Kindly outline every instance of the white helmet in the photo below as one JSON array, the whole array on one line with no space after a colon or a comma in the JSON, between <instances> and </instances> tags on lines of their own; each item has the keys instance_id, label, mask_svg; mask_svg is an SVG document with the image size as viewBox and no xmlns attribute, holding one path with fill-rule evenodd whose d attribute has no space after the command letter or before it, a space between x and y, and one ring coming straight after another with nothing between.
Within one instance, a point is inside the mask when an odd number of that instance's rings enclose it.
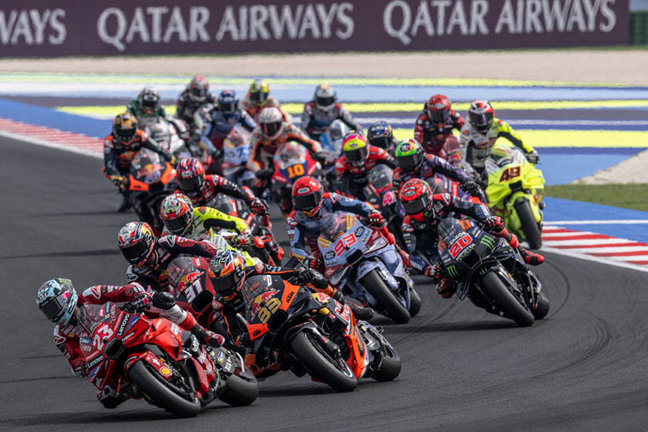
<instances>
[{"instance_id":1,"label":"white helmet","mask_svg":"<svg viewBox=\"0 0 648 432\"><path fill-rule=\"evenodd\" d=\"M321 110L326 111L330 110L334 107L336 100L336 93L332 87L329 83L327 83L318 85L315 91L314 98L316 107Z\"/></svg>"},{"instance_id":2,"label":"white helmet","mask_svg":"<svg viewBox=\"0 0 648 432\"><path fill-rule=\"evenodd\" d=\"M270 139L273 140L277 138L280 134L282 130L283 122L283 117L281 113L277 108L273 107L269 107L262 110L259 116L259 124L263 133Z\"/></svg>"}]
</instances>

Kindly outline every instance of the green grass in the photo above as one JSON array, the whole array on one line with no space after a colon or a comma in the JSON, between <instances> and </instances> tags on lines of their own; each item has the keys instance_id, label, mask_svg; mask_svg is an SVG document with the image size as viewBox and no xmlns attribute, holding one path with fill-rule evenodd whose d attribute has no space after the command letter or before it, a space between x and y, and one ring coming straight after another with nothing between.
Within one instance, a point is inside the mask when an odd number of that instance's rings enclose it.
<instances>
[{"instance_id":1,"label":"green grass","mask_svg":"<svg viewBox=\"0 0 648 432\"><path fill-rule=\"evenodd\" d=\"M561 198L578 201L588 202L644 211L648 211L648 184L609 184L605 185L569 185L545 186L545 195L549 197Z\"/></svg>"}]
</instances>

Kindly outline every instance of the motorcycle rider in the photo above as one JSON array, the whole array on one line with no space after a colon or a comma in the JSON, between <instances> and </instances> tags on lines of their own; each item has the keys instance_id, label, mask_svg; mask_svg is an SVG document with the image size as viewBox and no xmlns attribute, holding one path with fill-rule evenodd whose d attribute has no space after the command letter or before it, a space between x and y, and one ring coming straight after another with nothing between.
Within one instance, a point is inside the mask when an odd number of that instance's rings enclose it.
<instances>
[{"instance_id":1,"label":"motorcycle rider","mask_svg":"<svg viewBox=\"0 0 648 432\"><path fill-rule=\"evenodd\" d=\"M394 136L392 126L382 120L371 124L367 130L366 136L368 144L381 148L393 156L397 145L398 141Z\"/></svg>"},{"instance_id":2,"label":"motorcycle rider","mask_svg":"<svg viewBox=\"0 0 648 432\"><path fill-rule=\"evenodd\" d=\"M465 124L464 118L458 113L451 109L451 102L447 96L440 94L435 94L424 105L423 111L418 116L415 124L414 137L423 147L425 152L431 154L441 157L456 166L461 160L461 153L456 139L453 135L453 130L461 131Z\"/></svg>"},{"instance_id":3,"label":"motorcycle rider","mask_svg":"<svg viewBox=\"0 0 648 432\"><path fill-rule=\"evenodd\" d=\"M360 132L351 131L344 139L342 145L343 154L337 161L335 167L336 182L339 189L361 199L366 199L362 193L362 188L368 184L367 173L378 164L383 164L393 169L397 167L397 163L389 153L380 147L368 144L364 136Z\"/></svg>"},{"instance_id":4,"label":"motorcycle rider","mask_svg":"<svg viewBox=\"0 0 648 432\"><path fill-rule=\"evenodd\" d=\"M344 106L336 101L336 92L329 83L318 85L315 91L313 99L305 104L303 112L300 126L312 139L316 140L326 131L333 121L339 119L349 126L353 130L362 130L361 125L353 119L351 115Z\"/></svg>"},{"instance_id":5,"label":"motorcycle rider","mask_svg":"<svg viewBox=\"0 0 648 432\"><path fill-rule=\"evenodd\" d=\"M258 124L261 113L265 108L276 108L281 115L284 122L291 123L291 116L284 111L277 100L273 97L269 96L270 91L268 83L264 80L258 79L252 82L246 95L242 103L243 110Z\"/></svg>"},{"instance_id":6,"label":"motorcycle rider","mask_svg":"<svg viewBox=\"0 0 648 432\"><path fill-rule=\"evenodd\" d=\"M112 132L105 138L103 146L104 154L104 174L119 188L122 199L118 212L126 211L130 206L128 187L128 174L131 163L135 156L143 147L159 154L174 166L176 162L174 156L158 146L156 142L150 138L148 134L138 129L138 119L130 113L125 112L114 117Z\"/></svg>"},{"instance_id":7,"label":"motorcycle rider","mask_svg":"<svg viewBox=\"0 0 648 432\"><path fill-rule=\"evenodd\" d=\"M255 214L265 214L268 209L267 205L260 199L254 196L248 188L241 188L234 183L221 176L215 174L206 176L203 164L197 158L185 158L178 165L176 169L176 180L178 189L190 198L193 204L203 206L209 204L218 192L244 201Z\"/></svg>"},{"instance_id":8,"label":"motorcycle rider","mask_svg":"<svg viewBox=\"0 0 648 432\"><path fill-rule=\"evenodd\" d=\"M473 168L479 172L483 172L485 165L485 161L488 157L496 140L501 137L505 138L509 141L516 147L524 152L528 161L535 164L539 161L539 154L530 144L524 143L521 139L506 122L494 117L495 113L490 103L485 100L475 100L471 104L468 114L468 123L462 128L460 136L460 143L462 147L463 160Z\"/></svg>"},{"instance_id":9,"label":"motorcycle rider","mask_svg":"<svg viewBox=\"0 0 648 432\"><path fill-rule=\"evenodd\" d=\"M433 154L426 154L419 143L414 139L402 140L397 146L395 155L398 166L394 171L393 182L393 188L398 193L404 183L410 179L415 178L420 178L430 183L434 183L434 175L439 174L456 181L460 183L463 190L471 195L475 195L479 193L480 189L477 183L461 169L455 167L448 162Z\"/></svg>"},{"instance_id":10,"label":"motorcycle rider","mask_svg":"<svg viewBox=\"0 0 648 432\"><path fill-rule=\"evenodd\" d=\"M307 148L318 161L323 158L317 155L321 150L321 144L311 139L293 124L285 122L282 117L281 112L276 108L266 108L260 113L258 124L252 134L250 145L252 149L250 159L247 164L248 169L254 173L259 180L257 186L260 190L264 189L267 184L267 180L271 177L274 171L273 157L280 146L289 141L295 141Z\"/></svg>"},{"instance_id":11,"label":"motorcycle rider","mask_svg":"<svg viewBox=\"0 0 648 432\"><path fill-rule=\"evenodd\" d=\"M128 106L127 104L127 111L129 112L137 118L140 124L145 123L144 119L161 117L166 118L167 114L165 109L160 102L161 96L159 91L157 88L150 86L145 86L140 92L136 99L132 100Z\"/></svg>"},{"instance_id":12,"label":"motorcycle rider","mask_svg":"<svg viewBox=\"0 0 648 432\"><path fill-rule=\"evenodd\" d=\"M170 294L154 292L138 283L131 283L125 286L97 285L88 288L78 295L70 279L59 278L46 281L39 289L36 296L36 305L48 319L56 324L53 334L54 342L68 360L75 376L84 378L88 373L88 367L85 361L85 355L79 340L93 336L83 321L86 313L83 305L97 305L109 302L122 303L121 308L130 313L142 313L150 317L162 317L168 319L196 336L200 342L207 346L216 347L222 345L224 341L223 336L208 330L200 325L192 314L181 309ZM117 392L118 384L116 375L107 377L114 380L107 385L97 395L98 400L107 408L114 408L130 397L142 396L138 389L132 386L124 386Z\"/></svg>"},{"instance_id":13,"label":"motorcycle rider","mask_svg":"<svg viewBox=\"0 0 648 432\"><path fill-rule=\"evenodd\" d=\"M192 127L194 122L194 115L198 108L204 104L211 104L215 103L215 99L212 93L209 92L209 83L206 77L202 75L195 75L184 91L180 94L176 103L177 108L175 116L183 120Z\"/></svg>"},{"instance_id":14,"label":"motorcycle rider","mask_svg":"<svg viewBox=\"0 0 648 432\"><path fill-rule=\"evenodd\" d=\"M527 264L538 265L544 261L544 256L532 252L520 246L517 237L506 229L503 221L500 217L492 215L486 205L473 203L445 193L434 195L428 183L421 179L414 178L407 181L400 190L399 197L407 215L403 219L402 228L403 232L408 234L406 238L412 263L418 263L419 268L422 264L419 256L417 261L413 255L418 250L435 263L425 267L424 271L427 276L432 278L436 281L439 294L445 298L452 297L457 287L446 274L443 265L437 262L437 249L438 237L437 226L440 220L452 213L471 217L483 225L490 234L506 239L510 246L517 250Z\"/></svg>"},{"instance_id":15,"label":"motorcycle rider","mask_svg":"<svg viewBox=\"0 0 648 432\"><path fill-rule=\"evenodd\" d=\"M211 120L203 132L201 141L206 148L207 151L217 159L220 157L222 150L222 142L238 123L249 132L253 131L256 126L255 122L250 115L246 111L239 108L239 100L234 90L223 90L219 95L216 105L209 113ZM221 144L215 146L214 141Z\"/></svg>"},{"instance_id":16,"label":"motorcycle rider","mask_svg":"<svg viewBox=\"0 0 648 432\"><path fill-rule=\"evenodd\" d=\"M143 286L149 286L155 291L170 291L166 269L171 261L181 254L210 258L219 250L211 243L206 241L197 241L174 235L167 235L156 239L150 226L144 222L129 222L121 228L118 234L118 246L123 256L130 264L127 271L127 277L129 281L139 283Z\"/></svg>"}]
</instances>

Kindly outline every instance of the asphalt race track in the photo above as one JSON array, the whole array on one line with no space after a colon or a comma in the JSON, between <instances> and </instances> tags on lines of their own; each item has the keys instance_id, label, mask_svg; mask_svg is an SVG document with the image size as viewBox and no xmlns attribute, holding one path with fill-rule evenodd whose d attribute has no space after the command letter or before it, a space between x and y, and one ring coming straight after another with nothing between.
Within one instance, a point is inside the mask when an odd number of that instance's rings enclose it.
<instances>
[{"instance_id":1,"label":"asphalt race track","mask_svg":"<svg viewBox=\"0 0 648 432\"><path fill-rule=\"evenodd\" d=\"M102 408L95 398L95 390L87 380L71 377L67 363L51 341L52 326L33 304L36 290L45 279L60 276L71 278L79 290L96 283L124 283L126 264L116 248L116 232L134 215L114 213L119 201L113 186L100 175L101 160L5 139L0 141L0 190L2 215L0 262L3 295L0 308L2 350L0 354L0 429L56 431L178 431L346 430L387 431L418 430L453 431L567 431L645 430L648 419L648 317L648 274L554 255L538 269L553 308L548 317L525 330L455 299L441 300L429 285L418 285L425 303L420 315L404 326L386 324L386 334L401 353L404 367L399 378L391 383L363 382L353 393L337 394L324 385L285 372L260 384L260 398L249 408L231 408L217 401L196 418L179 420L142 401L128 401L113 412Z\"/></svg>"}]
</instances>

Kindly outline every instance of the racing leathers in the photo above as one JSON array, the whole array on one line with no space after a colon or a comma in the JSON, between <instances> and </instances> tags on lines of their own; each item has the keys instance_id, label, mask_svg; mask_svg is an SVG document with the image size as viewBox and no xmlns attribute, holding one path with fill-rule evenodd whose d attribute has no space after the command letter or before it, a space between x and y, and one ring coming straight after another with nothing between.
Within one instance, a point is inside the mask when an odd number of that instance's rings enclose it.
<instances>
[{"instance_id":1,"label":"racing leathers","mask_svg":"<svg viewBox=\"0 0 648 432\"><path fill-rule=\"evenodd\" d=\"M406 172L401 167L395 168L393 176L393 185L394 191L398 193L402 185L409 180L413 178L419 178L426 181L432 186L434 185L434 178L436 174L440 174L446 177L456 181L463 185L464 184L472 181L471 177L467 175L464 171L452 165L447 161L435 155L429 154L425 154L421 167L413 172Z\"/></svg>"},{"instance_id":2,"label":"racing leathers","mask_svg":"<svg viewBox=\"0 0 648 432\"><path fill-rule=\"evenodd\" d=\"M265 135L260 127L255 128L252 134L250 145L252 149L250 159L247 164L248 169L258 175L261 171L268 172L268 178L274 170L273 158L278 148L289 141L294 141L304 146L313 154L317 153L321 151L321 144L309 138L305 133L295 126L289 123L283 122L281 131L277 137L273 139L269 138Z\"/></svg>"},{"instance_id":3,"label":"racing leathers","mask_svg":"<svg viewBox=\"0 0 648 432\"><path fill-rule=\"evenodd\" d=\"M239 125L249 132L255 130L256 124L252 117L244 110L238 110L231 114L226 114L220 111L216 105L209 113L211 120L205 129L202 134L201 142L210 154L216 154L218 150L222 150L223 142L227 137L235 126Z\"/></svg>"},{"instance_id":4,"label":"racing leathers","mask_svg":"<svg viewBox=\"0 0 648 432\"><path fill-rule=\"evenodd\" d=\"M461 115L450 109L450 114L444 124L440 127L429 118L427 111L427 102L424 108L417 118L414 131L414 138L421 143L426 153L437 155L449 161L451 164L456 165L461 161L461 153L456 139L453 134L453 130L461 131L465 124L465 121Z\"/></svg>"},{"instance_id":5,"label":"racing leathers","mask_svg":"<svg viewBox=\"0 0 648 432\"><path fill-rule=\"evenodd\" d=\"M310 101L304 105L300 126L312 139L317 140L321 134L325 133L331 124L338 119L344 122L352 130L361 130L362 126L357 122L353 118L343 105L339 103L335 103L331 108L324 110L317 107L315 101Z\"/></svg>"},{"instance_id":6,"label":"racing leathers","mask_svg":"<svg viewBox=\"0 0 648 432\"><path fill-rule=\"evenodd\" d=\"M75 376L82 377L87 376L88 370L86 358L92 348L90 339L92 335L91 330L85 323L84 316L92 311L86 310L83 305L99 305L109 302L125 304L130 303L148 317L163 317L173 322L188 331L193 333L204 343L214 341L214 345L221 345L224 340L222 336L214 333L200 326L193 315L177 306L172 297L166 294L157 294L138 283L131 283L124 286L96 285L88 288L79 295L77 304L80 309L71 322L64 326L56 325L53 334L54 342L69 362ZM96 396L106 408L115 408L118 404L131 397L141 397L141 393L134 387L128 386L119 386L118 375L108 375L105 379L110 380ZM120 387L120 394L116 391Z\"/></svg>"},{"instance_id":7,"label":"racing leathers","mask_svg":"<svg viewBox=\"0 0 648 432\"><path fill-rule=\"evenodd\" d=\"M362 190L368 183L367 175L369 171L379 164L387 165L390 169L395 169L397 166L395 159L385 150L379 147L368 144L368 151L366 159L360 162L350 162L344 154L336 161L335 168L335 172L336 182L339 190L357 197L361 199L367 199L362 195Z\"/></svg>"},{"instance_id":8,"label":"racing leathers","mask_svg":"<svg viewBox=\"0 0 648 432\"><path fill-rule=\"evenodd\" d=\"M204 175L204 180L199 192L189 191L183 191L177 187L180 190L191 199L193 205L197 206L206 205L210 205L217 194L224 194L234 198L243 200L250 207L256 198L248 188L242 188L224 177L214 174L210 175Z\"/></svg>"},{"instance_id":9,"label":"racing leathers","mask_svg":"<svg viewBox=\"0 0 648 432\"><path fill-rule=\"evenodd\" d=\"M167 119L167 113L164 107L160 106L156 109L154 113L149 113L145 112L140 104L137 99L133 99L126 107L127 111L129 112L137 118L140 126L143 129L147 127L150 127L156 123L158 118Z\"/></svg>"},{"instance_id":10,"label":"racing leathers","mask_svg":"<svg viewBox=\"0 0 648 432\"><path fill-rule=\"evenodd\" d=\"M526 154L530 162L537 163L537 153L530 144L523 142L520 136L516 134L510 126L504 121L494 118L491 127L484 133L477 131L469 122L461 129L460 140L463 163L467 164L479 172L483 171L485 167L485 161L489 156L496 140L501 137L506 139Z\"/></svg>"},{"instance_id":11,"label":"racing leathers","mask_svg":"<svg viewBox=\"0 0 648 432\"><path fill-rule=\"evenodd\" d=\"M272 107L276 108L281 112L284 122L290 123L292 120L291 116L282 108L279 103L275 98L271 96L260 105L253 103L250 98L250 94L248 92L241 104L243 110L252 118L254 122L258 123L260 113L263 109Z\"/></svg>"},{"instance_id":12,"label":"racing leathers","mask_svg":"<svg viewBox=\"0 0 648 432\"><path fill-rule=\"evenodd\" d=\"M207 104L215 104L216 100L211 92L209 93L203 98L198 99L191 96L191 90L187 87L180 95L176 103L176 116L186 122L192 127L194 123L194 115L200 106Z\"/></svg>"},{"instance_id":13,"label":"racing leathers","mask_svg":"<svg viewBox=\"0 0 648 432\"><path fill-rule=\"evenodd\" d=\"M138 266L134 265L129 266L127 272L127 279L132 282L137 282L144 286L150 286L153 290L165 292L171 291L167 270L168 266L172 260L181 254L211 258L213 257L217 250L216 246L206 241L197 241L182 237L173 235L168 235L160 238L155 243L152 255L153 259L148 262Z\"/></svg>"}]
</instances>

